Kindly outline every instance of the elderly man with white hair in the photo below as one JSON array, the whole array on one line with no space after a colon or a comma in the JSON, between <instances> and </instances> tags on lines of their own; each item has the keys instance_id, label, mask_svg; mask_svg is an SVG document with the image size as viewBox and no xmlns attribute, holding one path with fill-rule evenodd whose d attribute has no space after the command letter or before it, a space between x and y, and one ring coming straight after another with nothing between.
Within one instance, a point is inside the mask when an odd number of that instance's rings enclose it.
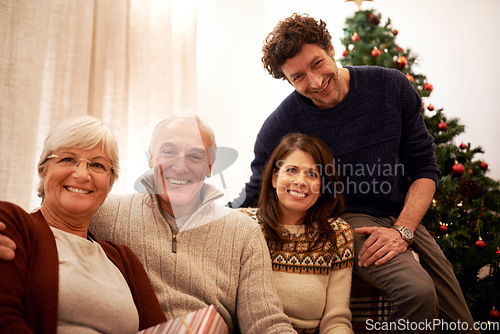
<instances>
[{"instance_id":1,"label":"elderly man with white hair","mask_svg":"<svg viewBox=\"0 0 500 334\"><path fill-rule=\"evenodd\" d=\"M203 181L209 176L215 159L216 145L213 132L208 125L192 114L174 114L158 124L154 130L149 150L149 166L153 169L153 173L143 177L141 182L147 192L122 196L110 195L93 219L91 229L97 237L127 244L135 252L145 267L167 318L177 317L212 304L216 307L228 326L231 333L239 328L242 333L294 332L282 310L282 305L273 287L271 263L267 246L259 227L252 219L237 211L218 205L214 202L223 195L219 190Z\"/></svg>"}]
</instances>

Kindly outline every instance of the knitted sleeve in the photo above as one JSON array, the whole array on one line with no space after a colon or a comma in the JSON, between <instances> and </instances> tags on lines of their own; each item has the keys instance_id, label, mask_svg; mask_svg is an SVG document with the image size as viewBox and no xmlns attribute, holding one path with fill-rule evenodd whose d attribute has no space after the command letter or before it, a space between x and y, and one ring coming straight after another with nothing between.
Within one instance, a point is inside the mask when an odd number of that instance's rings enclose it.
<instances>
[{"instance_id":1,"label":"knitted sleeve","mask_svg":"<svg viewBox=\"0 0 500 334\"><path fill-rule=\"evenodd\" d=\"M422 108L422 103L420 98L411 84L402 74L397 71L399 75L398 80L401 80L401 90L400 99L402 114L402 134L400 150L400 158L405 167L406 171L410 177L412 182L420 178L429 178L435 181L437 186L440 173L437 167L436 158L434 153L435 149L434 139L427 129L421 112Z\"/></svg>"},{"instance_id":2,"label":"knitted sleeve","mask_svg":"<svg viewBox=\"0 0 500 334\"><path fill-rule=\"evenodd\" d=\"M257 334L264 333L295 333L287 316L283 313L281 302L273 286L271 260L264 237L260 230L260 228L257 224L246 241L246 246L241 257L241 268L238 286L237 311L238 315L238 322L240 327L241 333L253 333Z\"/></svg>"},{"instance_id":3,"label":"knitted sleeve","mask_svg":"<svg viewBox=\"0 0 500 334\"><path fill-rule=\"evenodd\" d=\"M327 290L325 311L321 320L320 327L320 333L353 333L351 322L351 314L349 306L352 274L352 267L344 268L345 269L333 270L330 275Z\"/></svg>"},{"instance_id":4,"label":"knitted sleeve","mask_svg":"<svg viewBox=\"0 0 500 334\"><path fill-rule=\"evenodd\" d=\"M5 202L0 202L0 221L4 222L7 226L4 234L15 242L17 247L14 261L0 261L0 328L6 332L17 333L25 332L27 333L31 331L25 317L25 311L23 303L25 293L25 287L23 283L27 280L29 265L30 234L27 227L29 218L28 214L23 210L12 204ZM55 331L56 327L51 328Z\"/></svg>"},{"instance_id":5,"label":"knitted sleeve","mask_svg":"<svg viewBox=\"0 0 500 334\"><path fill-rule=\"evenodd\" d=\"M11 261L0 261L0 333L57 333L57 309L58 305L57 294L58 260L55 245L55 240L50 240L52 234L48 226L43 222L33 222L32 216L15 204L1 201L0 206L0 221L4 222L7 226L4 234L16 243L15 259Z\"/></svg>"},{"instance_id":6,"label":"knitted sleeve","mask_svg":"<svg viewBox=\"0 0 500 334\"><path fill-rule=\"evenodd\" d=\"M352 271L354 256L353 252L354 248L352 229L346 222L339 218L331 224L337 233L337 250L335 263L332 266L332 270L330 274L327 289L325 310L320 325L320 333L353 333L351 322L351 313L349 308L351 287Z\"/></svg>"}]
</instances>

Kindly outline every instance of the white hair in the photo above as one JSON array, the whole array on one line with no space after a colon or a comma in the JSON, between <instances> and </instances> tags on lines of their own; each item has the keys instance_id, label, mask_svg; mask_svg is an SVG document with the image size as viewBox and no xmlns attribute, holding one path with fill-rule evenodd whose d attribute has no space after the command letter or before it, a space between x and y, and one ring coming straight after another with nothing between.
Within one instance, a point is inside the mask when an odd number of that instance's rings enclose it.
<instances>
[{"instance_id":1,"label":"white hair","mask_svg":"<svg viewBox=\"0 0 500 334\"><path fill-rule=\"evenodd\" d=\"M152 134L150 146L150 152L155 146L156 142L159 132L162 131L163 126L172 122L179 120L187 122L196 122L202 136L202 139L205 145L208 153L210 162L210 166L212 166L215 160L216 156L217 147L214 133L210 126L205 122L197 115L192 113L187 113L176 113L169 116L163 120L158 123L155 127ZM208 141L207 143L203 140L204 136Z\"/></svg>"}]
</instances>

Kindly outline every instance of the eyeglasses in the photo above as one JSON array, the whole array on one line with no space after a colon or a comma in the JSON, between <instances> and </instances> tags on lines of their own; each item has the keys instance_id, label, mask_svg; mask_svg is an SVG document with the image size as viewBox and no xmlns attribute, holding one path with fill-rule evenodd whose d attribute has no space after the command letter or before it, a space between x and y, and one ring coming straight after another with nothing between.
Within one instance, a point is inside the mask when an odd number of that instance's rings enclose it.
<instances>
[{"instance_id":1,"label":"eyeglasses","mask_svg":"<svg viewBox=\"0 0 500 334\"><path fill-rule=\"evenodd\" d=\"M90 160L83 158L78 159L73 156L69 154L61 155L52 154L47 157L47 160L57 158L56 163L60 166L66 168L73 168L76 170L82 161L85 161L87 164L87 169L91 172L97 174L104 174L110 171L114 174L115 167L110 164L106 159L102 158L98 158Z\"/></svg>"}]
</instances>

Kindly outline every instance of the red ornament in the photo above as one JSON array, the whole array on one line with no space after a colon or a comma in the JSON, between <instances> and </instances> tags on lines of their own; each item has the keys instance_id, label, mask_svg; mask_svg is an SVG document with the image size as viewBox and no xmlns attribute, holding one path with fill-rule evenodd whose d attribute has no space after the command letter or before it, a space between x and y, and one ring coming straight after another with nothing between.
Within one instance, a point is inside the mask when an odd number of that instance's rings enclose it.
<instances>
[{"instance_id":1,"label":"red ornament","mask_svg":"<svg viewBox=\"0 0 500 334\"><path fill-rule=\"evenodd\" d=\"M469 175L473 175L473 170L471 169L469 169L468 172Z\"/></svg>"},{"instance_id":2,"label":"red ornament","mask_svg":"<svg viewBox=\"0 0 500 334\"><path fill-rule=\"evenodd\" d=\"M342 56L342 57L346 57L348 54L348 50L347 49L343 51Z\"/></svg>"},{"instance_id":3,"label":"red ornament","mask_svg":"<svg viewBox=\"0 0 500 334\"><path fill-rule=\"evenodd\" d=\"M488 168L488 164L483 161L484 162L481 162L479 166L481 170L486 171Z\"/></svg>"},{"instance_id":4,"label":"red ornament","mask_svg":"<svg viewBox=\"0 0 500 334\"><path fill-rule=\"evenodd\" d=\"M399 56L396 61L397 64L399 68L403 68L408 65L408 61L406 57L402 56Z\"/></svg>"},{"instance_id":5,"label":"red ornament","mask_svg":"<svg viewBox=\"0 0 500 334\"><path fill-rule=\"evenodd\" d=\"M431 103L427 108L429 111L433 111L435 108Z\"/></svg>"},{"instance_id":6,"label":"red ornament","mask_svg":"<svg viewBox=\"0 0 500 334\"><path fill-rule=\"evenodd\" d=\"M444 225L440 225L439 227L439 231L444 233L448 232L448 226Z\"/></svg>"},{"instance_id":7,"label":"red ornament","mask_svg":"<svg viewBox=\"0 0 500 334\"><path fill-rule=\"evenodd\" d=\"M431 84L427 83L424 84L424 89L428 91L432 91L433 90L433 86Z\"/></svg>"},{"instance_id":8,"label":"red ornament","mask_svg":"<svg viewBox=\"0 0 500 334\"><path fill-rule=\"evenodd\" d=\"M373 47L375 48L371 51L371 55L374 59L375 58L381 54L381 52L377 47Z\"/></svg>"},{"instance_id":9,"label":"red ornament","mask_svg":"<svg viewBox=\"0 0 500 334\"><path fill-rule=\"evenodd\" d=\"M394 36L397 36L399 32L397 31L399 30L394 29L392 32Z\"/></svg>"},{"instance_id":10,"label":"red ornament","mask_svg":"<svg viewBox=\"0 0 500 334\"><path fill-rule=\"evenodd\" d=\"M459 146L459 147L461 150L465 150L467 147L467 145L462 142Z\"/></svg>"},{"instance_id":11,"label":"red ornament","mask_svg":"<svg viewBox=\"0 0 500 334\"><path fill-rule=\"evenodd\" d=\"M463 165L459 163L456 163L456 164L452 166L451 171L452 175L461 177L465 172L465 169Z\"/></svg>"},{"instance_id":12,"label":"red ornament","mask_svg":"<svg viewBox=\"0 0 500 334\"><path fill-rule=\"evenodd\" d=\"M500 311L496 310L497 309L492 309L488 314L489 319L494 320L496 320L500 319Z\"/></svg>"},{"instance_id":13,"label":"red ornament","mask_svg":"<svg viewBox=\"0 0 500 334\"><path fill-rule=\"evenodd\" d=\"M360 41L360 36L355 32L352 36L351 38L352 42L356 43Z\"/></svg>"},{"instance_id":14,"label":"red ornament","mask_svg":"<svg viewBox=\"0 0 500 334\"><path fill-rule=\"evenodd\" d=\"M481 238L480 236L478 241L476 241L475 246L476 248L481 250L486 248L486 244Z\"/></svg>"},{"instance_id":15,"label":"red ornament","mask_svg":"<svg viewBox=\"0 0 500 334\"><path fill-rule=\"evenodd\" d=\"M447 129L447 124L443 121L441 121L438 125L438 130L441 131L446 131Z\"/></svg>"},{"instance_id":16,"label":"red ornament","mask_svg":"<svg viewBox=\"0 0 500 334\"><path fill-rule=\"evenodd\" d=\"M402 52L403 51L403 47L402 49L399 45L397 48L398 52Z\"/></svg>"},{"instance_id":17,"label":"red ornament","mask_svg":"<svg viewBox=\"0 0 500 334\"><path fill-rule=\"evenodd\" d=\"M409 81L412 82L414 81L414 77L408 73L407 72L406 76Z\"/></svg>"},{"instance_id":18,"label":"red ornament","mask_svg":"<svg viewBox=\"0 0 500 334\"><path fill-rule=\"evenodd\" d=\"M497 249L496 252L496 254L500 256L500 249Z\"/></svg>"}]
</instances>

